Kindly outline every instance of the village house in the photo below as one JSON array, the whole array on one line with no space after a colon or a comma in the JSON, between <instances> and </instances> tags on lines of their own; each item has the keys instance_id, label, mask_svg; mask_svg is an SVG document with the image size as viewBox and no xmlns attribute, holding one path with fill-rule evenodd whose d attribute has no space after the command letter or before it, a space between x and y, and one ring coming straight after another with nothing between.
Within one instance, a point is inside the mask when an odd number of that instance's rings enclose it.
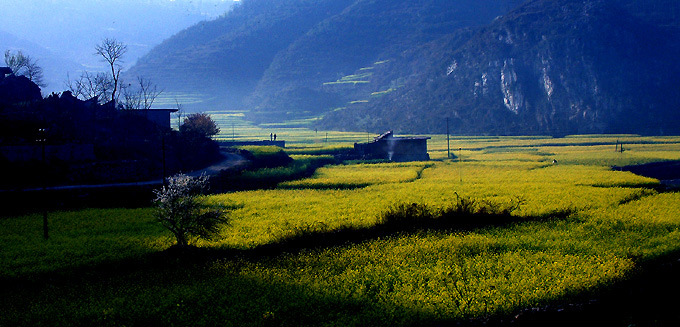
<instances>
[{"instance_id":1,"label":"village house","mask_svg":"<svg viewBox=\"0 0 680 327\"><path fill-rule=\"evenodd\" d=\"M355 154L365 159L383 159L397 162L418 161L424 161L429 160L429 155L427 152L427 140L432 139L429 137L395 137L393 131L389 131L377 137L372 142L366 143L354 143Z\"/></svg>"}]
</instances>

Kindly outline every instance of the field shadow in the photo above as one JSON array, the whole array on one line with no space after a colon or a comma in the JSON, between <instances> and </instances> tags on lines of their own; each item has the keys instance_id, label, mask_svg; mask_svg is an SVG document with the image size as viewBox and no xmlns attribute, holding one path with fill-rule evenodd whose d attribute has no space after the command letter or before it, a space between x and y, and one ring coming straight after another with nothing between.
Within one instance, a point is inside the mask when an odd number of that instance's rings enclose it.
<instances>
[{"instance_id":1,"label":"field shadow","mask_svg":"<svg viewBox=\"0 0 680 327\"><path fill-rule=\"evenodd\" d=\"M285 253L297 253L303 250L316 249L322 249L357 244L377 239L394 236L401 236L425 231L468 232L485 228L506 226L537 221L564 219L574 212L570 210L561 210L538 216L526 217L514 216L508 213L447 213L440 215L430 215L412 216L402 219L388 218L370 227L361 228L352 226L346 226L325 230L316 230L306 227L297 229L292 235L280 239L276 242L263 245L252 249L243 254L254 257L267 256L275 256ZM222 249L206 249L206 251L219 253ZM406 206L417 207L419 204L406 204Z\"/></svg>"},{"instance_id":2,"label":"field shadow","mask_svg":"<svg viewBox=\"0 0 680 327\"><path fill-rule=\"evenodd\" d=\"M306 249L322 249L364 242L379 238L411 234L424 230L443 230L456 232L544 219L560 219L556 217L519 218L506 213L472 213L468 215L434 211L417 204L404 204L405 213L413 217L384 217L381 223L368 228L345 227L325 231L299 230L296 234L272 243L249 249L181 247L174 246L166 250L128 259L106 262L91 266L74 267L27 277L0 279L0 308L6 313L0 319L0 325L45 325L60 326L83 325L213 325L235 320L237 325L260 326L320 326L333 322L339 325L357 326L362 325L436 326L454 324L455 321L433 315L424 310L387 303L377 303L371 296L349 292L335 295L321 290L274 279L263 280L241 272L245 262L257 265L277 257L293 254ZM390 214L399 213L398 205Z\"/></svg>"},{"instance_id":3,"label":"field shadow","mask_svg":"<svg viewBox=\"0 0 680 327\"><path fill-rule=\"evenodd\" d=\"M595 301L590 292L575 301L524 309L514 313L460 320L437 316L417 308L381 303L370 297L348 293L338 295L272 278L264 280L242 272L244 261L257 265L273 258L297 253L305 250L330 248L356 244L380 238L414 234L423 231L442 231L456 233L488 228L567 218L574 212L566 210L533 217L515 217L506 208L496 212L460 212L432 209L420 204L407 203L396 206L385 212L378 224L367 228L347 227L318 231L302 228L289 237L250 249L177 247L135 258L103 263L94 266L71 268L35 276L0 280L0 305L7 314L0 321L0 325L27 324L60 326L75 325L155 325L159 324L194 325L236 324L251 326L315 326L333 323L338 325L405 326L446 326L455 325L476 326L564 326L581 325L623 326L631 323L666 322L680 321L672 309L672 301L662 300L680 289L680 284L675 277L680 271L677 252L660 260L662 269L643 269L634 278L619 283L599 294ZM84 299L93 302L91 311L77 312L75 306ZM658 314L658 308L669 310Z\"/></svg>"}]
</instances>

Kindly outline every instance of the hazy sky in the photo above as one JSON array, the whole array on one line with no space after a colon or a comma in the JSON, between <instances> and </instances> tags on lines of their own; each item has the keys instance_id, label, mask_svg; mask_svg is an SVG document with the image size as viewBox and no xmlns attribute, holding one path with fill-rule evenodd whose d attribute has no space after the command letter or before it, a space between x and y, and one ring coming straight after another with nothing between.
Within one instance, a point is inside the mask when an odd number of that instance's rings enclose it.
<instances>
[{"instance_id":1,"label":"hazy sky","mask_svg":"<svg viewBox=\"0 0 680 327\"><path fill-rule=\"evenodd\" d=\"M25 53L38 59L39 63L45 70L45 76L48 83L47 91L61 91L67 74L79 75L78 69L97 70L103 69L103 65L93 53L94 46L106 37L113 37L128 45L129 50L124 63L125 68L130 67L140 57L146 53L154 46L183 29L201 21L213 19L229 11L236 1L232 0L0 0L0 8L2 15L0 22L0 51L21 49Z\"/></svg>"}]
</instances>

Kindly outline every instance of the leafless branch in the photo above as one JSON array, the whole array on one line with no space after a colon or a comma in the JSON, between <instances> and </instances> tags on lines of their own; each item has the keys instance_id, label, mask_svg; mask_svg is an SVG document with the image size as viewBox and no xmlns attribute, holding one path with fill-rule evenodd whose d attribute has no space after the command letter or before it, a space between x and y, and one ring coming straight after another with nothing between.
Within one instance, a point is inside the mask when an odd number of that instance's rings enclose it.
<instances>
[{"instance_id":1,"label":"leafless branch","mask_svg":"<svg viewBox=\"0 0 680 327\"><path fill-rule=\"evenodd\" d=\"M15 53L7 49L4 55L5 63L12 71L16 76L24 76L28 78L39 86L44 88L47 84L44 81L43 68L39 66L37 60L30 57L31 56L26 55L20 50Z\"/></svg>"},{"instance_id":2,"label":"leafless branch","mask_svg":"<svg viewBox=\"0 0 680 327\"><path fill-rule=\"evenodd\" d=\"M101 56L103 61L109 64L111 72L112 89L111 94L111 100L117 101L119 87L120 75L122 68L120 64L119 65L127 51L127 46L115 39L109 38L105 38L101 43L95 46L95 54Z\"/></svg>"}]
</instances>

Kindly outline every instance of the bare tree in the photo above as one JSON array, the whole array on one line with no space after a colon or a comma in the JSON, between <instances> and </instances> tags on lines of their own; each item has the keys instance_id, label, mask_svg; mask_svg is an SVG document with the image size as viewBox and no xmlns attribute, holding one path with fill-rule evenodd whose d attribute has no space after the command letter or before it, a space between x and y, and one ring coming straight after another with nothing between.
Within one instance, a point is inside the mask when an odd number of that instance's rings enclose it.
<instances>
[{"instance_id":1,"label":"bare tree","mask_svg":"<svg viewBox=\"0 0 680 327\"><path fill-rule=\"evenodd\" d=\"M98 72L100 73L91 73L86 71L81 74L79 78L75 80L71 80L69 75L67 75L67 79L64 86L76 97L86 100L94 98L102 99L109 98L111 93L113 82L106 73Z\"/></svg>"},{"instance_id":2,"label":"bare tree","mask_svg":"<svg viewBox=\"0 0 680 327\"><path fill-rule=\"evenodd\" d=\"M19 51L15 54L12 53L11 50L6 50L4 56L4 58L6 66L10 68L14 74L17 74L22 67L24 66L26 60L24 55L23 55L22 51Z\"/></svg>"},{"instance_id":3,"label":"bare tree","mask_svg":"<svg viewBox=\"0 0 680 327\"><path fill-rule=\"evenodd\" d=\"M122 58L127 51L127 46L115 39L106 38L99 44L95 46L95 55L101 56L103 61L109 64L110 73L102 72L95 73L84 71L77 79L73 80L68 76L64 86L75 96L85 100L91 99L96 97L102 102L114 101L115 104L119 97L119 93L122 84L120 78Z\"/></svg>"},{"instance_id":4,"label":"bare tree","mask_svg":"<svg viewBox=\"0 0 680 327\"><path fill-rule=\"evenodd\" d=\"M156 99L162 92L162 90L158 90L158 87L149 80L142 77L137 77L137 84L135 85L130 84L122 89L124 101L123 106L126 109L141 109L146 110L150 109Z\"/></svg>"},{"instance_id":5,"label":"bare tree","mask_svg":"<svg viewBox=\"0 0 680 327\"><path fill-rule=\"evenodd\" d=\"M110 97L111 101L117 101L118 91L119 89L120 75L122 68L120 64L124 55L127 53L127 46L115 39L111 38L105 38L101 43L95 46L96 54L102 57L102 61L108 63L111 71L111 75L112 87Z\"/></svg>"},{"instance_id":6,"label":"bare tree","mask_svg":"<svg viewBox=\"0 0 680 327\"><path fill-rule=\"evenodd\" d=\"M43 68L38 65L37 60L30 57L31 56L26 55L20 50L15 53L7 49L4 55L5 63L12 71L16 76L25 76L40 87L44 87L47 85L44 81Z\"/></svg>"}]
</instances>

